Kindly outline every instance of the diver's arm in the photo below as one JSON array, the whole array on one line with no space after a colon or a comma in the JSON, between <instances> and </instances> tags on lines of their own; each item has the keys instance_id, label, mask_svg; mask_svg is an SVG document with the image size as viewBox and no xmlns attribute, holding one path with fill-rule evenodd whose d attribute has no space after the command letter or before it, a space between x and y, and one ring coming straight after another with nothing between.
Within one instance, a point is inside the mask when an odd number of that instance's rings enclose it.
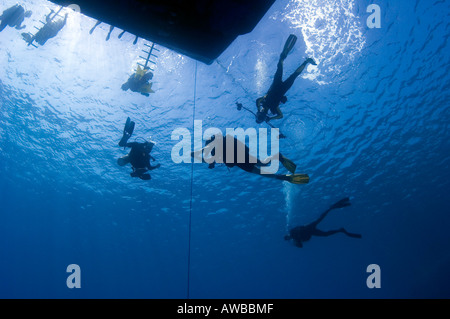
<instances>
[{"instance_id":1,"label":"diver's arm","mask_svg":"<svg viewBox=\"0 0 450 319\"><path fill-rule=\"evenodd\" d=\"M148 160L147 166L146 166L148 170L153 170L158 168L162 165L158 164L154 166L151 165L150 160L156 161L155 160L151 155L149 155Z\"/></svg>"},{"instance_id":2,"label":"diver's arm","mask_svg":"<svg viewBox=\"0 0 450 319\"><path fill-rule=\"evenodd\" d=\"M151 165L147 168L150 170L153 170L158 168L162 165L160 164L156 164L158 165L152 166Z\"/></svg>"},{"instance_id":3,"label":"diver's arm","mask_svg":"<svg viewBox=\"0 0 450 319\"><path fill-rule=\"evenodd\" d=\"M264 99L265 98L261 97L256 100L256 104L258 112L262 111L261 110L261 106L262 102Z\"/></svg>"},{"instance_id":4,"label":"diver's arm","mask_svg":"<svg viewBox=\"0 0 450 319\"><path fill-rule=\"evenodd\" d=\"M51 16L54 12L54 10L50 10L52 11L46 16L46 21L48 24L51 20L50 16L51 18Z\"/></svg>"},{"instance_id":5,"label":"diver's arm","mask_svg":"<svg viewBox=\"0 0 450 319\"><path fill-rule=\"evenodd\" d=\"M295 246L299 248L302 248L303 246L301 242L301 241L294 240Z\"/></svg>"},{"instance_id":6,"label":"diver's arm","mask_svg":"<svg viewBox=\"0 0 450 319\"><path fill-rule=\"evenodd\" d=\"M138 146L139 144L138 142L134 142L128 143L128 142L124 145L122 146L125 147L132 148Z\"/></svg>"},{"instance_id":7,"label":"diver's arm","mask_svg":"<svg viewBox=\"0 0 450 319\"><path fill-rule=\"evenodd\" d=\"M284 115L283 114L279 106L278 106L276 110L276 114L278 115L271 117L267 117L266 123L267 122L271 120L279 119L283 118Z\"/></svg>"}]
</instances>

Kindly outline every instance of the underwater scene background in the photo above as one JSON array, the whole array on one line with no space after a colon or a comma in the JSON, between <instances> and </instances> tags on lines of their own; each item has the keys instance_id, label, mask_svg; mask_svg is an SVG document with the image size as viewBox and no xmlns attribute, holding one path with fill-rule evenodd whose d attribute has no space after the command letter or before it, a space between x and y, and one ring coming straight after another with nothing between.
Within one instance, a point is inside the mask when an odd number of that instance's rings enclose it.
<instances>
[{"instance_id":1,"label":"underwater scene background","mask_svg":"<svg viewBox=\"0 0 450 319\"><path fill-rule=\"evenodd\" d=\"M33 13L22 32L8 27L0 33L0 298L8 298L346 298L450 298L450 216L450 152L449 1L278 0L251 33L239 37L215 62L208 66L159 45L150 97L121 89L121 85L134 73L141 52L151 42L141 39L133 46L134 36L127 33L119 40L117 30L105 41L110 26L101 23L92 34L88 34L96 20L69 10L66 26L43 46L27 46L20 33L31 31L56 6L44 0L28 0L21 3ZM275 73L279 55L289 34L297 35L298 41L284 62L284 79L309 56L319 65L307 67L287 94L288 102L281 106L285 118L273 122L287 138L280 140L280 151L297 164L297 172L310 175L309 185L295 185L219 165L211 171L206 164L175 164L171 158L173 130L186 127L192 132L193 120L201 120L204 128L263 128L249 112L236 110L236 102L256 110L255 100L266 93ZM130 177L130 167L119 167L116 160L127 152L118 146L127 116L137 123L133 137L156 141L152 154L161 167L151 172L150 182ZM283 239L291 227L312 222L334 202L349 195L352 206L331 212L318 227L323 230L342 228L362 234L361 240L338 234L328 237L314 237L300 248ZM81 269L81 289L68 289L66 267L76 263ZM374 2L381 8L381 28L367 27L367 7ZM367 288L368 265L377 264L381 270L381 288ZM17 3L5 0L0 1L0 12Z\"/></svg>"}]
</instances>

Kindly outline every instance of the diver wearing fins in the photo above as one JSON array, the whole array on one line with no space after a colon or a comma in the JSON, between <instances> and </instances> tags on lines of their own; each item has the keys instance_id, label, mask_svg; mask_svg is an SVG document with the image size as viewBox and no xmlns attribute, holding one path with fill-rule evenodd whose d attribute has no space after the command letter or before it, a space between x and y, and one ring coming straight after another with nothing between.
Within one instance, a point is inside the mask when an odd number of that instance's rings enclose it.
<instances>
[{"instance_id":1,"label":"diver wearing fins","mask_svg":"<svg viewBox=\"0 0 450 319\"><path fill-rule=\"evenodd\" d=\"M303 64L299 66L289 78L285 81L282 80L283 70L283 63L289 53L293 48L297 40L295 35L291 34L285 43L283 51L280 56L273 82L266 95L257 99L256 102L257 109L256 120L257 123L267 122L271 120L280 119L284 116L280 108L280 103L286 104L287 98L285 95L292 86L294 82L308 64L317 65L313 59L309 58L305 60ZM272 117L267 116L269 111L275 115Z\"/></svg>"},{"instance_id":2,"label":"diver wearing fins","mask_svg":"<svg viewBox=\"0 0 450 319\"><path fill-rule=\"evenodd\" d=\"M156 161L150 154L155 143L151 141L146 141L142 143L134 142L128 143L128 140L131 136L134 130L135 122L131 121L129 117L128 117L125 125L122 138L119 143L119 146L123 147L127 147L131 148L129 154L122 157L117 160L118 166L124 166L130 163L132 167L133 171L130 175L132 177L138 177L143 180L150 180L151 178L150 174L146 173L150 170L153 170L159 168L160 164L151 167L150 160Z\"/></svg>"},{"instance_id":3,"label":"diver wearing fins","mask_svg":"<svg viewBox=\"0 0 450 319\"><path fill-rule=\"evenodd\" d=\"M315 221L307 225L303 226L299 226L292 228L289 232L289 234L284 237L285 240L289 240L293 239L295 246L299 247L299 248L303 247L302 242L308 241L312 236L318 236L325 237L341 232L352 238L363 238L360 234L349 233L343 228L335 230L326 231L322 231L316 228L317 226L325 217L331 210L346 207L351 205L348 196L347 198L342 199L334 204L327 210Z\"/></svg>"},{"instance_id":4,"label":"diver wearing fins","mask_svg":"<svg viewBox=\"0 0 450 319\"><path fill-rule=\"evenodd\" d=\"M233 142L234 148L234 152L233 150L234 157L231 161L227 161L226 150L226 144L227 137L220 135L223 139L222 146L222 156L221 160L229 169L235 166L247 172L271 178L287 181L294 184L307 184L309 181L309 176L305 174L295 174L296 164L284 156L280 153L273 155L262 161L259 159L253 157L250 153L249 147L241 142L235 137ZM270 162L273 158L278 158L282 164L292 175L272 174L263 174L261 171L261 167L268 166ZM216 136L214 136L207 141L205 147L201 150L192 152L190 156L203 160L203 153L215 156L216 145L213 142ZM242 164L238 160L238 149L244 149L245 159ZM209 164L209 168L211 169L215 167L215 162Z\"/></svg>"}]
</instances>

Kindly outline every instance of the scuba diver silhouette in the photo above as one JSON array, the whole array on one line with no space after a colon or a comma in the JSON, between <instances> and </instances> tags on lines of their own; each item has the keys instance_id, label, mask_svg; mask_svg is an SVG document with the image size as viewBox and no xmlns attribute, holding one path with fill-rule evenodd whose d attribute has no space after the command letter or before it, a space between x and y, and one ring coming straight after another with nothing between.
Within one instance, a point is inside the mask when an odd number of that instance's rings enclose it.
<instances>
[{"instance_id":1,"label":"scuba diver silhouette","mask_svg":"<svg viewBox=\"0 0 450 319\"><path fill-rule=\"evenodd\" d=\"M257 109L256 118L257 123L267 122L276 119L280 119L284 116L279 106L282 102L284 105L287 101L287 97L285 95L292 86L294 82L308 64L317 65L313 59L309 58L304 61L285 82L282 80L283 70L283 63L289 53L293 48L297 40L295 35L291 34L288 38L284 46L284 48L280 56L273 82L266 95L257 99L256 102ZM271 117L267 116L269 111L276 116Z\"/></svg>"},{"instance_id":2,"label":"scuba diver silhouette","mask_svg":"<svg viewBox=\"0 0 450 319\"><path fill-rule=\"evenodd\" d=\"M159 168L160 164L151 167L150 160L156 161L150 154L152 150L155 143L151 141L146 141L142 143L134 142L128 143L128 140L131 136L134 130L135 122L131 121L129 117L128 117L125 125L122 138L119 143L119 146L123 147L127 147L131 148L129 154L122 157L117 160L118 166L126 166L129 162L132 166L133 172L129 174L132 177L138 177L143 180L150 180L151 178L150 174L146 173L150 170L153 170Z\"/></svg>"},{"instance_id":3,"label":"scuba diver silhouette","mask_svg":"<svg viewBox=\"0 0 450 319\"><path fill-rule=\"evenodd\" d=\"M25 9L20 5L17 4L3 11L2 15L0 17L1 22L0 27L0 32L4 30L7 26L14 27L18 30L24 29L26 26L21 24L23 23L25 18L29 18L32 14L32 11L25 11Z\"/></svg>"},{"instance_id":4,"label":"scuba diver silhouette","mask_svg":"<svg viewBox=\"0 0 450 319\"><path fill-rule=\"evenodd\" d=\"M303 247L302 242L308 241L312 236L316 236L325 237L341 232L352 238L362 238L361 234L355 234L347 232L344 228L342 228L335 230L326 231L322 231L316 228L317 226L325 217L331 210L346 207L351 205L348 196L347 198L342 199L329 207L317 220L307 225L303 226L299 226L292 228L289 232L289 234L284 237L285 240L289 240L293 239L296 246L300 248Z\"/></svg>"},{"instance_id":5,"label":"scuba diver silhouette","mask_svg":"<svg viewBox=\"0 0 450 319\"><path fill-rule=\"evenodd\" d=\"M140 93L143 95L148 97L150 93L156 92L152 90L152 83L148 82L153 78L153 74L149 68L142 68L138 65L136 73L131 75L127 81L127 82L122 85L121 88L123 91L127 91L129 89L134 92Z\"/></svg>"},{"instance_id":6,"label":"scuba diver silhouette","mask_svg":"<svg viewBox=\"0 0 450 319\"><path fill-rule=\"evenodd\" d=\"M231 145L227 143L227 136L219 135L218 139L222 138L222 144L219 139L219 145L222 147L220 156L219 154L214 162L209 163L209 168L214 169L216 161L225 164L228 168L237 167L247 172L266 177L289 182L293 184L305 184L309 183L309 176L306 174L296 174L295 172L297 165L292 161L280 153L275 154L263 160L262 160L251 155L249 147L234 137L230 139ZM207 162L203 157L203 153L216 157L216 147L218 147L214 141L216 140L216 135L213 135L206 143L205 147L197 151L192 152L191 156L200 160ZM273 159L278 159L280 162L291 174L287 175L281 174L264 174L260 168L268 166ZM239 156L240 154L239 149L244 150L243 158L240 160ZM227 156L227 151L233 154L233 158L229 159Z\"/></svg>"}]
</instances>

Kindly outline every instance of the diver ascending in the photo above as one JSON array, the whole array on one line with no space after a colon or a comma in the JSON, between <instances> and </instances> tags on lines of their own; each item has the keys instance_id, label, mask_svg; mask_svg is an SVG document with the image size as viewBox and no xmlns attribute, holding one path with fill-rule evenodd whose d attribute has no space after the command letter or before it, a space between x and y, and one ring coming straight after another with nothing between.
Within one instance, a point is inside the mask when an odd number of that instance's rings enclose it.
<instances>
[{"instance_id":1,"label":"diver ascending","mask_svg":"<svg viewBox=\"0 0 450 319\"><path fill-rule=\"evenodd\" d=\"M152 83L148 82L153 78L153 74L149 68L142 68L138 65L136 73L131 75L126 83L121 86L122 90L126 91L129 89L134 92L142 93L141 94L148 97L150 93L155 93L152 89Z\"/></svg>"},{"instance_id":2,"label":"diver ascending","mask_svg":"<svg viewBox=\"0 0 450 319\"><path fill-rule=\"evenodd\" d=\"M256 100L257 109L256 120L257 123L267 122L276 119L280 119L284 116L280 109L280 103L286 104L287 100L286 93L291 87L296 79L301 73L307 65L309 63L313 65L317 65L315 61L310 58L306 59L304 63L298 67L290 77L286 81L282 81L283 69L283 63L289 53L293 48L296 42L297 38L295 35L291 34L288 38L285 44L279 60L273 82L269 90L265 96L261 97ZM271 117L267 116L269 111L276 116Z\"/></svg>"},{"instance_id":3,"label":"diver ascending","mask_svg":"<svg viewBox=\"0 0 450 319\"><path fill-rule=\"evenodd\" d=\"M153 170L159 168L160 164L151 167L150 160L156 161L150 154L155 143L151 141L146 141L142 143L134 142L128 143L128 140L131 136L134 130L135 122L131 121L129 117L128 117L125 125L122 138L119 143L119 147L127 147L131 148L129 154L119 158L117 162L119 166L124 166L130 163L132 167L133 171L130 175L132 177L138 177L143 180L150 180L151 178L150 174L146 173L150 170Z\"/></svg>"},{"instance_id":4,"label":"diver ascending","mask_svg":"<svg viewBox=\"0 0 450 319\"><path fill-rule=\"evenodd\" d=\"M53 9L46 17L46 22L42 28L33 36L28 33L22 33L23 39L29 44L27 45L32 45L34 41L43 46L49 39L55 37L66 24L68 16L67 12L62 20L61 19L54 21L55 17L58 15L61 10L61 8L56 14Z\"/></svg>"},{"instance_id":5,"label":"diver ascending","mask_svg":"<svg viewBox=\"0 0 450 319\"><path fill-rule=\"evenodd\" d=\"M306 174L295 174L296 164L281 154L282 153L275 154L267 158L263 161L251 155L249 147L240 141L234 136L232 140L233 147L227 144L227 137L220 135L222 139L222 143L214 143L216 136L207 141L205 147L200 150L192 152L191 156L203 161L203 154L210 154L216 158L216 148L222 146L222 153L220 157L220 162L230 168L235 166L247 172L270 178L278 179L283 181L287 181L294 184L307 184L309 181L309 176ZM261 167L268 166L273 159L278 159L282 164L292 175L272 174L266 174L262 172ZM227 151L227 148L233 152L233 159L228 159L226 155ZM244 158L239 161L238 157L240 148L244 150ZM209 168L211 169L215 167L215 162L209 163Z\"/></svg>"},{"instance_id":6,"label":"diver ascending","mask_svg":"<svg viewBox=\"0 0 450 319\"><path fill-rule=\"evenodd\" d=\"M343 199L342 199L334 204L327 210L315 221L307 225L303 226L298 226L293 228L289 231L289 235L284 236L285 240L289 240L293 239L296 246L300 248L303 247L302 242L308 241L312 236L318 236L325 237L341 232L352 238L363 238L360 234L349 233L343 228L335 230L326 231L322 231L316 228L317 226L325 217L331 210L346 207L351 205L348 197Z\"/></svg>"},{"instance_id":7,"label":"diver ascending","mask_svg":"<svg viewBox=\"0 0 450 319\"><path fill-rule=\"evenodd\" d=\"M0 27L0 32L4 30L7 26L14 27L18 30L24 29L26 26L21 24L23 23L25 18L29 18L32 14L32 11L25 11L25 9L20 5L17 4L5 10L0 17L1 22Z\"/></svg>"}]
</instances>

